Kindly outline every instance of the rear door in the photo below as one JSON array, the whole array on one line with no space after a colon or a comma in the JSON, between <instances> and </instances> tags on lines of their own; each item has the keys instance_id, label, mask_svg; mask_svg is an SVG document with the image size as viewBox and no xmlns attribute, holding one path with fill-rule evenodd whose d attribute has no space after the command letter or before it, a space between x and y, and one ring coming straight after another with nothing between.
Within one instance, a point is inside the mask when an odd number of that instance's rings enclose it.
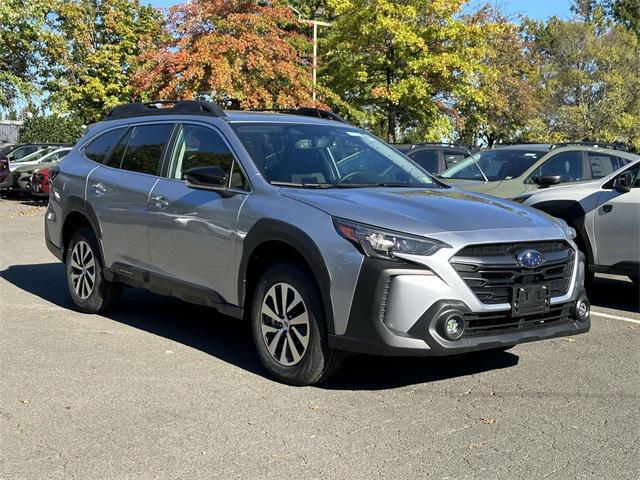
<instances>
[{"instance_id":1,"label":"rear door","mask_svg":"<svg viewBox=\"0 0 640 480\"><path fill-rule=\"evenodd\" d=\"M632 172L634 179L633 187L626 193L619 192L614 189L606 189L600 193L594 217L594 224L597 264L611 266L623 262L640 262L640 245L639 241L640 235L640 176L639 171L640 163L626 170Z\"/></svg>"},{"instance_id":2,"label":"rear door","mask_svg":"<svg viewBox=\"0 0 640 480\"><path fill-rule=\"evenodd\" d=\"M93 210L101 225L103 249L107 266L117 263L136 267L148 271L150 266L147 218L147 206L150 192L157 180L165 148L168 144L174 126L171 122L134 125L123 135L102 166L95 169L90 175L87 182L87 203Z\"/></svg>"},{"instance_id":3,"label":"rear door","mask_svg":"<svg viewBox=\"0 0 640 480\"><path fill-rule=\"evenodd\" d=\"M149 206L149 228L151 259L155 272L172 278L183 284L192 284L216 293L221 297L218 301L229 301L237 296L237 284L235 280L235 263L236 247L240 240L237 233L238 213L250 190L246 178L228 143L219 131L210 125L191 123L185 123L179 127L171 154L168 159L164 177L158 181L151 192ZM199 190L187 187L184 182L184 173L190 169L204 166L219 166L225 171L228 186L234 194L227 196L213 191Z\"/></svg>"}]
</instances>

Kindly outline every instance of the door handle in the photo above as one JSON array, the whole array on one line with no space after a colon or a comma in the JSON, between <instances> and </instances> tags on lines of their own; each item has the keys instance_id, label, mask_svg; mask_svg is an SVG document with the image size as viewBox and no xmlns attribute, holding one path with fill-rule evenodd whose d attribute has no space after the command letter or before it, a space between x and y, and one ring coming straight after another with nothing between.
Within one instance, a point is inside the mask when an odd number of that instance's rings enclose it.
<instances>
[{"instance_id":1,"label":"door handle","mask_svg":"<svg viewBox=\"0 0 640 480\"><path fill-rule=\"evenodd\" d=\"M104 195L107 191L106 187L102 184L100 183L96 183L98 184L93 184L91 187L91 191L93 195L99 197Z\"/></svg>"},{"instance_id":2,"label":"door handle","mask_svg":"<svg viewBox=\"0 0 640 480\"><path fill-rule=\"evenodd\" d=\"M150 203L154 205L156 208L160 209L164 209L168 207L169 206L169 202L167 200L164 196L154 196L150 198Z\"/></svg>"},{"instance_id":3,"label":"door handle","mask_svg":"<svg viewBox=\"0 0 640 480\"><path fill-rule=\"evenodd\" d=\"M608 213L612 211L613 209L613 205L609 204L605 204L603 207L603 211L606 213Z\"/></svg>"}]
</instances>

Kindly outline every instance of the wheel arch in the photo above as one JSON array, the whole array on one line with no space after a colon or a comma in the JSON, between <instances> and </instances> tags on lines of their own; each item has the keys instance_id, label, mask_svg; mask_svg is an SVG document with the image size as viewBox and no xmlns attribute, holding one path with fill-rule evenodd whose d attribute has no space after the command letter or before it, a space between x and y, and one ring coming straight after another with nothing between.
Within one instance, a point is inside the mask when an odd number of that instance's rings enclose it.
<instances>
[{"instance_id":1,"label":"wheel arch","mask_svg":"<svg viewBox=\"0 0 640 480\"><path fill-rule=\"evenodd\" d=\"M334 334L333 310L330 291L331 284L329 272L319 248L310 236L297 227L275 219L260 219L251 229L245 238L243 244L243 252L240 262L238 274L238 294L239 304L244 308L246 315L251 313L251 294L255 288L261 274L266 267L278 261L293 261L303 267L310 275L317 285L322 301L327 322L327 329L329 334Z\"/></svg>"},{"instance_id":2,"label":"wheel arch","mask_svg":"<svg viewBox=\"0 0 640 480\"><path fill-rule=\"evenodd\" d=\"M70 197L67 200L62 228L62 235L63 261L65 261L69 243L74 232L79 228L86 227L92 230L98 242L100 256L104 266L104 255L102 249L101 234L95 213L91 207L86 205L84 201L78 197Z\"/></svg>"},{"instance_id":3,"label":"wheel arch","mask_svg":"<svg viewBox=\"0 0 640 480\"><path fill-rule=\"evenodd\" d=\"M586 255L588 265L594 265L594 256L590 238L586 229L585 222L586 213L580 202L573 200L549 200L530 205L555 217L563 219L572 227L576 230L577 235L576 242Z\"/></svg>"}]
</instances>

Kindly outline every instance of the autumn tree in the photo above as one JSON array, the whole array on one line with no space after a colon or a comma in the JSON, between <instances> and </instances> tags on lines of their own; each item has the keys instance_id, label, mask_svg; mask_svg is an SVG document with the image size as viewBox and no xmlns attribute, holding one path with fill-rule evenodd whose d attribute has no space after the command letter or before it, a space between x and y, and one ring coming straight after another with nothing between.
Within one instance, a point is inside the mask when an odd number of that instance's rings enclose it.
<instances>
[{"instance_id":1,"label":"autumn tree","mask_svg":"<svg viewBox=\"0 0 640 480\"><path fill-rule=\"evenodd\" d=\"M311 104L311 72L304 56L309 47L308 39L297 31L297 21L292 11L284 4L275 3L268 4L245 0L195 0L171 8L167 22L168 40L156 48L148 50L138 58L141 68L134 78L135 89L145 98L208 98L230 107L253 108L292 107Z\"/></svg>"},{"instance_id":2,"label":"autumn tree","mask_svg":"<svg viewBox=\"0 0 640 480\"><path fill-rule=\"evenodd\" d=\"M460 16L463 0L331 0L331 4L337 15L323 48L325 54L321 63L323 82L344 101L367 113L367 126L392 142L400 136L436 140L452 133L451 113L457 98L468 98L479 91L473 78L486 67L479 61L487 46L477 39L484 34L479 26L466 24Z\"/></svg>"},{"instance_id":3,"label":"autumn tree","mask_svg":"<svg viewBox=\"0 0 640 480\"><path fill-rule=\"evenodd\" d=\"M486 46L481 52L480 61L484 68L477 70L474 80L478 88L467 96L458 98L453 108L453 117L458 141L471 145L482 144L492 147L495 142L518 140L524 126L537 115L539 103L539 62L523 38L520 27L511 22L500 12L488 6L464 17L465 23L478 27L483 31L479 41Z\"/></svg>"},{"instance_id":4,"label":"autumn tree","mask_svg":"<svg viewBox=\"0 0 640 480\"><path fill-rule=\"evenodd\" d=\"M56 36L49 46L50 67L47 88L50 93L49 103L57 110L77 112L87 123L100 119L108 109L118 104L130 101L134 93L131 80L136 58L141 52L142 43L149 45L159 42L162 34L162 18L160 12L149 6L142 6L139 0L58 0L54 14L49 17L49 28Z\"/></svg>"}]
</instances>

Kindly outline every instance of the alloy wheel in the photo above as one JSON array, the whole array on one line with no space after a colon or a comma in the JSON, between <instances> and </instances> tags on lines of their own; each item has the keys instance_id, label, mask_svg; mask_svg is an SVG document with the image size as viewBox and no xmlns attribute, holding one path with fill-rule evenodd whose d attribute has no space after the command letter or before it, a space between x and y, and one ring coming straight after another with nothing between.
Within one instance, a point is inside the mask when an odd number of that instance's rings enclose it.
<instances>
[{"instance_id":1,"label":"alloy wheel","mask_svg":"<svg viewBox=\"0 0 640 480\"><path fill-rule=\"evenodd\" d=\"M261 315L261 329L263 341L272 357L280 364L284 366L293 366L300 362L307 349L310 334L308 311L303 299L298 291L290 284L282 282L274 285L268 290L262 302Z\"/></svg>"},{"instance_id":2,"label":"alloy wheel","mask_svg":"<svg viewBox=\"0 0 640 480\"><path fill-rule=\"evenodd\" d=\"M96 272L95 258L92 250L89 244L85 241L81 240L76 243L72 251L70 260L71 272L70 271L72 285L75 293L80 299L85 300L89 298L93 291L95 286Z\"/></svg>"}]
</instances>

